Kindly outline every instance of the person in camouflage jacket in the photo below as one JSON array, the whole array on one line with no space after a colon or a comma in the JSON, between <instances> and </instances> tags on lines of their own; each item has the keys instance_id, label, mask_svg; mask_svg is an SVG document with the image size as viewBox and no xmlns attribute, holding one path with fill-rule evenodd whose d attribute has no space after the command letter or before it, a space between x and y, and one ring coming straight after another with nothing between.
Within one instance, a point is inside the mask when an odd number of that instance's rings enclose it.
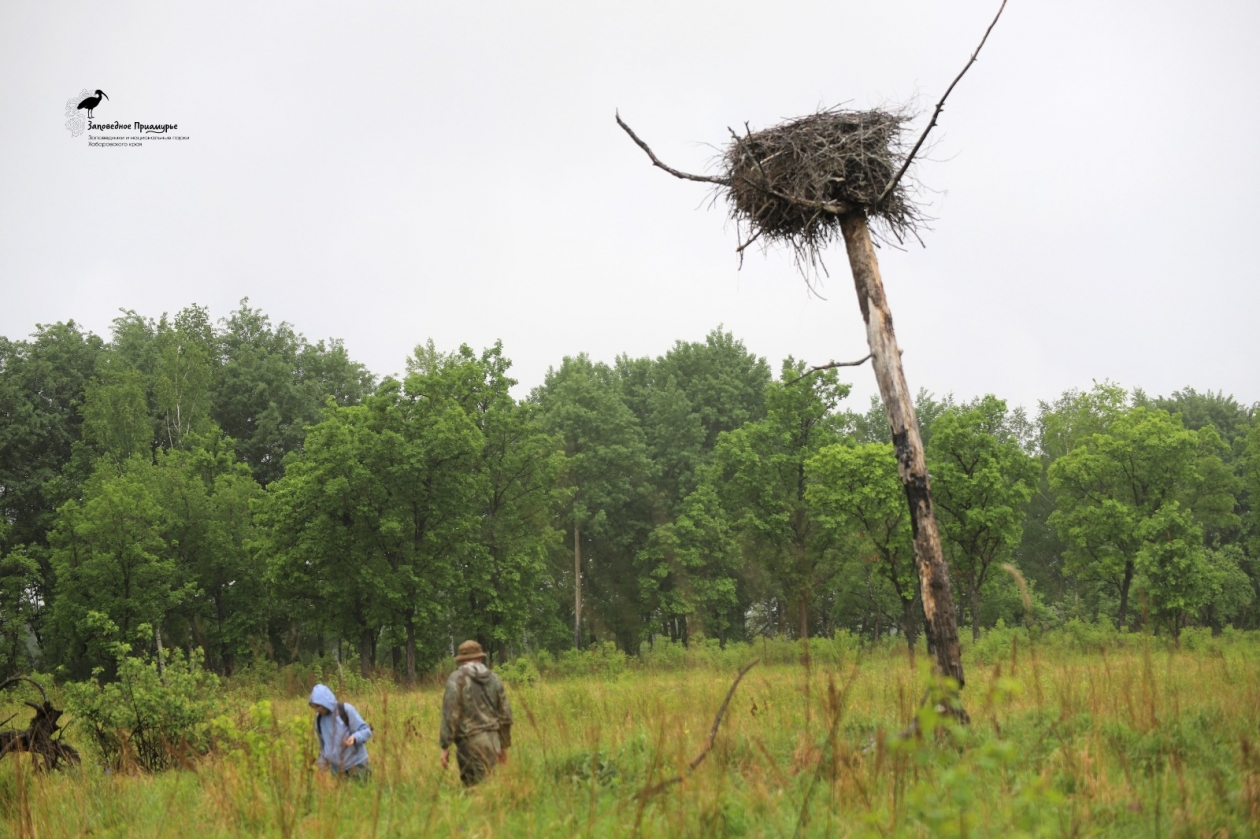
<instances>
[{"instance_id":1,"label":"person in camouflage jacket","mask_svg":"<svg viewBox=\"0 0 1260 839\"><path fill-rule=\"evenodd\" d=\"M468 640L459 646L455 661L459 665L447 680L443 702L440 738L441 760L444 769L448 767L450 746L455 745L461 780L466 787L477 784L493 770L496 764L506 764L511 740L512 711L502 682L484 663L486 657L478 641Z\"/></svg>"}]
</instances>

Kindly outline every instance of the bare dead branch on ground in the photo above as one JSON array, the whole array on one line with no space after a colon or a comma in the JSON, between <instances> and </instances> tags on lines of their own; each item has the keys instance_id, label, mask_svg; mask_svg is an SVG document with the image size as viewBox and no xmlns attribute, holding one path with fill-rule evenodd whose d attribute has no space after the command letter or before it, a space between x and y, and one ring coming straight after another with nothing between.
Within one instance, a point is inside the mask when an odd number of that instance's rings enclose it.
<instances>
[{"instance_id":1,"label":"bare dead branch on ground","mask_svg":"<svg viewBox=\"0 0 1260 839\"><path fill-rule=\"evenodd\" d=\"M754 659L740 670L733 682L715 717L704 746L694 759L689 763L686 773L669 778L654 785L642 791L638 797L645 799L681 781L697 769L700 764L705 760L712 749L724 715L737 688L745 675L758 663L760 659Z\"/></svg>"},{"instance_id":2,"label":"bare dead branch on ground","mask_svg":"<svg viewBox=\"0 0 1260 839\"><path fill-rule=\"evenodd\" d=\"M733 696L740 682L744 676L754 665L758 663L758 659L754 659L738 673L716 715L703 749L689 765L689 769L693 771L703 762L713 747L722 719Z\"/></svg>"},{"instance_id":3,"label":"bare dead branch on ground","mask_svg":"<svg viewBox=\"0 0 1260 839\"><path fill-rule=\"evenodd\" d=\"M858 672L858 664L855 663L850 671L849 678L842 691L835 692L834 682L830 685L831 719L823 749L819 749L819 760L804 797L793 837L799 837L806 825L810 800L826 764L823 759L829 746L833 751L836 747L838 729L845 712L850 689L854 682Z\"/></svg>"}]
</instances>

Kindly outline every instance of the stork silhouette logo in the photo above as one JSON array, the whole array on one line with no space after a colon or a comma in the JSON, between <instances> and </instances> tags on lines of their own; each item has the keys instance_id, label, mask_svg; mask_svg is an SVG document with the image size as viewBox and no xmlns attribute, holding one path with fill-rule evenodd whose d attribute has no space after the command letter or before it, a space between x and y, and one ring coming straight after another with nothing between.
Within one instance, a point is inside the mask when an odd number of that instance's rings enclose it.
<instances>
[{"instance_id":1,"label":"stork silhouette logo","mask_svg":"<svg viewBox=\"0 0 1260 839\"><path fill-rule=\"evenodd\" d=\"M103 99L107 101L109 97L100 90L91 91L87 89L82 89L79 94L67 100L65 111L66 121L65 126L71 133L73 137L77 137L84 133L88 124L88 120L92 118L94 109L100 105Z\"/></svg>"}]
</instances>

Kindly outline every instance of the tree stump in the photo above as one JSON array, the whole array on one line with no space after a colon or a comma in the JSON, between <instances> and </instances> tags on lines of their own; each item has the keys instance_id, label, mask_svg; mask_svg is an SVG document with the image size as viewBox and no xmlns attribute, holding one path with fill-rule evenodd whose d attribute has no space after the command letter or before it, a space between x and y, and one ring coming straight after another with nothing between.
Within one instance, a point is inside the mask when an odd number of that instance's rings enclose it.
<instances>
[{"instance_id":1,"label":"tree stump","mask_svg":"<svg viewBox=\"0 0 1260 839\"><path fill-rule=\"evenodd\" d=\"M54 707L48 699L43 687L38 682L23 676L14 676L0 683L0 691L21 681L27 681L36 686L44 697L43 703L26 702L36 713L26 729L0 732L0 759L11 752L27 752L32 754L37 768L41 770L58 769L65 765L78 765L81 759L76 749L60 741L60 734L63 730L58 722L63 711Z\"/></svg>"}]
</instances>

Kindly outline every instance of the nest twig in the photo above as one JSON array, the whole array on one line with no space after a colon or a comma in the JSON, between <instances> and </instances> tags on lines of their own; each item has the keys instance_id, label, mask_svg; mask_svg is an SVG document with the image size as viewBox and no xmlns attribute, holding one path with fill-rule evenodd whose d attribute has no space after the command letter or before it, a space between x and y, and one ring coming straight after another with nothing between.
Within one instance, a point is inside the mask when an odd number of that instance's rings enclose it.
<instances>
[{"instance_id":1,"label":"nest twig","mask_svg":"<svg viewBox=\"0 0 1260 839\"><path fill-rule=\"evenodd\" d=\"M911 116L902 110L860 111L832 108L754 133L746 128L743 136L735 133L722 158L723 182L719 188L727 201L743 247L752 241L789 246L801 267L821 268L820 253L828 244L841 239L840 218L848 213L863 212L878 224L877 230L899 243L916 234L924 219L903 178L887 191L907 155L903 131Z\"/></svg>"}]
</instances>

